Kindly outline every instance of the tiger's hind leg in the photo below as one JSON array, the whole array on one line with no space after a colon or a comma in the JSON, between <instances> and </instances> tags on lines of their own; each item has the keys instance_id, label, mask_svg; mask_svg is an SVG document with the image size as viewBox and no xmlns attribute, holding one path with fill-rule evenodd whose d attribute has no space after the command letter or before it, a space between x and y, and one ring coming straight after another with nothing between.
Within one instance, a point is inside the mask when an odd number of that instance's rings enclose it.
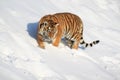
<instances>
[{"instance_id":1,"label":"tiger's hind leg","mask_svg":"<svg viewBox=\"0 0 120 80\"><path fill-rule=\"evenodd\" d=\"M72 48L72 47L74 43L75 42L67 38L65 38L66 42L68 47Z\"/></svg>"},{"instance_id":2,"label":"tiger's hind leg","mask_svg":"<svg viewBox=\"0 0 120 80\"><path fill-rule=\"evenodd\" d=\"M72 48L72 47L74 43L74 41L70 40L69 39L67 43L70 48Z\"/></svg>"},{"instance_id":3,"label":"tiger's hind leg","mask_svg":"<svg viewBox=\"0 0 120 80\"><path fill-rule=\"evenodd\" d=\"M72 49L78 49L79 45L79 42L75 42L75 40L72 46Z\"/></svg>"},{"instance_id":4,"label":"tiger's hind leg","mask_svg":"<svg viewBox=\"0 0 120 80\"><path fill-rule=\"evenodd\" d=\"M73 42L73 41L67 38L65 38L66 45L71 48L72 48Z\"/></svg>"},{"instance_id":5,"label":"tiger's hind leg","mask_svg":"<svg viewBox=\"0 0 120 80\"><path fill-rule=\"evenodd\" d=\"M82 35L77 34L74 38L74 43L73 41L72 49L78 49L80 42L80 36Z\"/></svg>"},{"instance_id":6,"label":"tiger's hind leg","mask_svg":"<svg viewBox=\"0 0 120 80\"><path fill-rule=\"evenodd\" d=\"M70 47L72 49L78 49L79 43L80 42L76 42L72 40L68 39L66 39L66 40L68 47Z\"/></svg>"}]
</instances>

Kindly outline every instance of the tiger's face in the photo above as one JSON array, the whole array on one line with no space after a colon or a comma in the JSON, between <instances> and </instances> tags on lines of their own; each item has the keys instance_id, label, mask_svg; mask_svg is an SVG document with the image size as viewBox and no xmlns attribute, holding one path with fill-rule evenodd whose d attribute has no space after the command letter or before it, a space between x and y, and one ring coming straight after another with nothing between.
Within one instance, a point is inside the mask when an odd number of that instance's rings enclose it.
<instances>
[{"instance_id":1,"label":"tiger's face","mask_svg":"<svg viewBox=\"0 0 120 80\"><path fill-rule=\"evenodd\" d=\"M40 33L43 37L43 40L49 42L51 42L55 37L58 30L57 29L58 23L57 23L52 20L50 20L46 21L48 20L44 21L44 22L40 24L41 29L40 27L41 31L40 29Z\"/></svg>"}]
</instances>

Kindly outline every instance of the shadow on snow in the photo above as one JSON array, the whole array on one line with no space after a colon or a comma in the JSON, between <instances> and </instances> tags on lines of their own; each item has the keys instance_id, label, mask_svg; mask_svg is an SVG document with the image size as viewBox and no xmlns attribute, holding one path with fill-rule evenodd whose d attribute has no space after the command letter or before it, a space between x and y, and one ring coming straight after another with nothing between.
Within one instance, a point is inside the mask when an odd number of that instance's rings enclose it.
<instances>
[{"instance_id":1,"label":"shadow on snow","mask_svg":"<svg viewBox=\"0 0 120 80\"><path fill-rule=\"evenodd\" d=\"M36 23L28 23L27 27L27 31L32 38L36 39L37 30L38 24L38 22L34 22Z\"/></svg>"}]
</instances>

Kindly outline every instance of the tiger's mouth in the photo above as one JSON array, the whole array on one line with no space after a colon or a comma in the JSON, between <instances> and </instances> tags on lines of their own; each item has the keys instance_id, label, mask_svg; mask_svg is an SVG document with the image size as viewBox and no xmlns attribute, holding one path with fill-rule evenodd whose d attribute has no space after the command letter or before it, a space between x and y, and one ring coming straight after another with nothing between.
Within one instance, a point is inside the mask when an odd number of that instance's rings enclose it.
<instances>
[{"instance_id":1,"label":"tiger's mouth","mask_svg":"<svg viewBox=\"0 0 120 80\"><path fill-rule=\"evenodd\" d=\"M46 43L47 42L51 43L52 41L52 39L46 36L44 36L43 39Z\"/></svg>"},{"instance_id":2,"label":"tiger's mouth","mask_svg":"<svg viewBox=\"0 0 120 80\"><path fill-rule=\"evenodd\" d=\"M49 42L53 41L50 39L44 39L44 41Z\"/></svg>"}]
</instances>

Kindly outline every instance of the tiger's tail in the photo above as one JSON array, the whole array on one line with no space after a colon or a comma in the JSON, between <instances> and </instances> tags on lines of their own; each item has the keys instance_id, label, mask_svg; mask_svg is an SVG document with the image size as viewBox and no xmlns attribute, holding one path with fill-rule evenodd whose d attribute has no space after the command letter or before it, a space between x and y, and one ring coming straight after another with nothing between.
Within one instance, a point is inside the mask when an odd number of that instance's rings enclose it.
<instances>
[{"instance_id":1,"label":"tiger's tail","mask_svg":"<svg viewBox=\"0 0 120 80\"><path fill-rule=\"evenodd\" d=\"M92 46L97 44L101 41L97 40L90 43L86 43L83 38L84 37L81 37L80 44L85 45L84 48L85 46L85 48L89 46L92 47Z\"/></svg>"}]
</instances>

